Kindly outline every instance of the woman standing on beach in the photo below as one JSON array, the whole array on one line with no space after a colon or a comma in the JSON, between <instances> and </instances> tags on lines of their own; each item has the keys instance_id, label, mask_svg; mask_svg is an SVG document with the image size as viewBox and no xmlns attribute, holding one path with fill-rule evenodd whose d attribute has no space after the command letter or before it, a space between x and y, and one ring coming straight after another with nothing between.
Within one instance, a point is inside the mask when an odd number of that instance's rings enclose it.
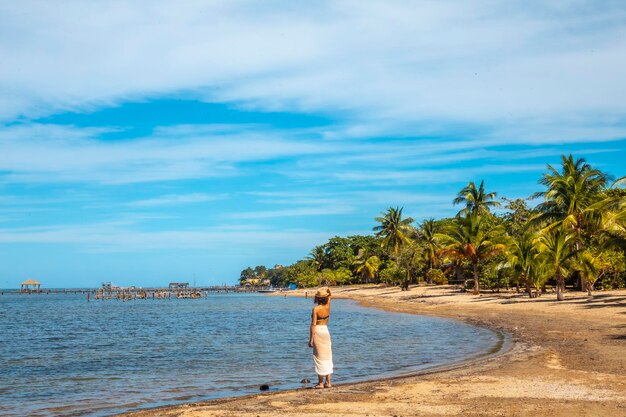
<instances>
[{"instance_id":1,"label":"woman standing on beach","mask_svg":"<svg viewBox=\"0 0 626 417\"><path fill-rule=\"evenodd\" d=\"M311 321L309 347L313 347L315 369L318 376L318 383L314 388L318 389L331 387L331 376L333 372L332 349L330 334L327 325L330 316L331 294L329 287L322 287L316 293L314 301L317 305L313 308Z\"/></svg>"}]
</instances>

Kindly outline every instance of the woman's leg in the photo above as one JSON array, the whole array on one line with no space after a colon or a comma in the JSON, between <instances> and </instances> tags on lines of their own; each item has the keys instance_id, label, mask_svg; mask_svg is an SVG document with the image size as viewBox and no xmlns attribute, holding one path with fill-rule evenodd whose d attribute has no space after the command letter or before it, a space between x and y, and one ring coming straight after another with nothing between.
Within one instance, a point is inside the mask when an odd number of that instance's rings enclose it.
<instances>
[{"instance_id":1,"label":"woman's leg","mask_svg":"<svg viewBox=\"0 0 626 417\"><path fill-rule=\"evenodd\" d=\"M331 382L331 375L333 374L328 374L330 375L326 375L326 381L324 385L327 389L328 388L332 387Z\"/></svg>"},{"instance_id":2,"label":"woman's leg","mask_svg":"<svg viewBox=\"0 0 626 417\"><path fill-rule=\"evenodd\" d=\"M318 384L313 388L323 388L324 386L324 376L322 375L318 375Z\"/></svg>"}]
</instances>

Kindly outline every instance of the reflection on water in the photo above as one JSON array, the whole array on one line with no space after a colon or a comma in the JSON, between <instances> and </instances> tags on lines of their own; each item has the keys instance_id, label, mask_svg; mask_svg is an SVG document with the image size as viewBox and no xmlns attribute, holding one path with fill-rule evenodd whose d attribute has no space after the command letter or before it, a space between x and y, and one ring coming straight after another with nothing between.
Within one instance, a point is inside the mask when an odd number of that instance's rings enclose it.
<instances>
[{"instance_id":1,"label":"reflection on water","mask_svg":"<svg viewBox=\"0 0 626 417\"><path fill-rule=\"evenodd\" d=\"M5 293L0 299L0 416L103 416L134 409L258 392L259 384L269 384L273 390L300 387L299 381L304 378L315 380L311 349L307 348L311 301L298 298L268 297L251 294L210 295L208 299L137 300L126 302L111 300L87 302L84 295L22 295ZM335 300L329 326L333 340L335 371L333 380L338 383L403 372L457 361L486 352L499 342L497 335L491 331L448 320L429 317L388 313L359 307L351 301Z\"/></svg>"}]
</instances>

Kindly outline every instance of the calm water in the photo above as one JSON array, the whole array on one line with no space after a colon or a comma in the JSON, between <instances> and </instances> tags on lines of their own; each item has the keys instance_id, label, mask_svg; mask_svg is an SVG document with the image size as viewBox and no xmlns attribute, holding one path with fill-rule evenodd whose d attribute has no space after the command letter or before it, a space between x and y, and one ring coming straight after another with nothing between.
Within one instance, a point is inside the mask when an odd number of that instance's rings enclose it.
<instances>
[{"instance_id":1,"label":"calm water","mask_svg":"<svg viewBox=\"0 0 626 417\"><path fill-rule=\"evenodd\" d=\"M259 384L270 384L273 390L299 387L302 378L315 379L311 350L307 346L311 300L253 295L210 295L208 299L137 300L126 302L111 300L86 302L86 295L0 295L0 416L103 416L134 409L258 392ZM391 375L458 361L486 352L498 343L498 336L491 331L448 320L429 317L390 313L359 307L351 301L335 300L329 327L332 335L335 367L334 382L356 381L382 375Z\"/></svg>"}]
</instances>

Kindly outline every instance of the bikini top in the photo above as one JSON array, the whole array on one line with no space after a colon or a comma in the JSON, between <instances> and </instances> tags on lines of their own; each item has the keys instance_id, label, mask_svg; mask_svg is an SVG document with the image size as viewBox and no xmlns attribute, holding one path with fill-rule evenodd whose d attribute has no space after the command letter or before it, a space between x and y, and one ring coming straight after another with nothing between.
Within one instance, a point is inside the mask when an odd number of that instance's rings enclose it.
<instances>
[{"instance_id":1,"label":"bikini top","mask_svg":"<svg viewBox=\"0 0 626 417\"><path fill-rule=\"evenodd\" d=\"M320 321L328 319L331 316L329 315L321 317L319 316L317 317L317 321ZM312 318L313 316L313 312L311 316Z\"/></svg>"}]
</instances>

